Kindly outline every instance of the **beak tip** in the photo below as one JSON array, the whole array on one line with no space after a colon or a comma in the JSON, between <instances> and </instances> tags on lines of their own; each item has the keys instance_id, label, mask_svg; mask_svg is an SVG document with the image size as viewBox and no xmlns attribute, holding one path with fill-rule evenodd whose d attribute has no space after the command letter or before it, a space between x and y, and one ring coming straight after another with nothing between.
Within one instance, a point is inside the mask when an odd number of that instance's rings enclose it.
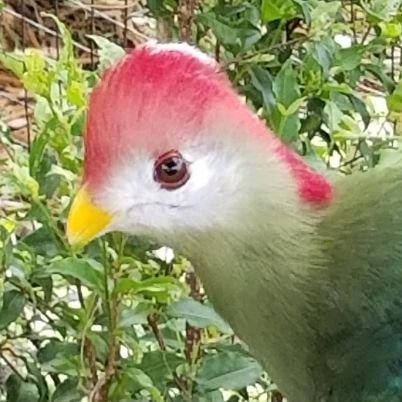
<instances>
[{"instance_id":1,"label":"beak tip","mask_svg":"<svg viewBox=\"0 0 402 402\"><path fill-rule=\"evenodd\" d=\"M81 188L77 194L73 202L67 219L66 232L67 241L73 249L78 249L82 248L95 238L106 231L112 222L112 218L111 214L97 207L91 200L85 188Z\"/></svg>"}]
</instances>

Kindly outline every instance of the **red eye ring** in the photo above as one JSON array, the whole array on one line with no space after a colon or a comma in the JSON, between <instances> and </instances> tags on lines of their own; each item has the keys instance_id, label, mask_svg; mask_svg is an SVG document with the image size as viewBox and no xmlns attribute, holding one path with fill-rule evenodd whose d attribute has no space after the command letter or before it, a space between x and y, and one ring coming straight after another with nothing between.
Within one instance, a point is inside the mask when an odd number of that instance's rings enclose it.
<instances>
[{"instance_id":1,"label":"red eye ring","mask_svg":"<svg viewBox=\"0 0 402 402\"><path fill-rule=\"evenodd\" d=\"M153 176L155 181L160 184L161 188L168 190L174 190L179 188L185 184L190 177L190 173L188 163L178 151L174 150L171 150L158 157L154 164L154 171Z\"/></svg>"}]
</instances>

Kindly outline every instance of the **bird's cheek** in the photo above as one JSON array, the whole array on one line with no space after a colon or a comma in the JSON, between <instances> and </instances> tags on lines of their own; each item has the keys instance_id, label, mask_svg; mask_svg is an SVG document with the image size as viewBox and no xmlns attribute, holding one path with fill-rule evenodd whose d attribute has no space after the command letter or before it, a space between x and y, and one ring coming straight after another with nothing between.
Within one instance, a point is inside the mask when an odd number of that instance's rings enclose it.
<instances>
[{"instance_id":1,"label":"bird's cheek","mask_svg":"<svg viewBox=\"0 0 402 402\"><path fill-rule=\"evenodd\" d=\"M96 205L94 204L84 185L78 192L72 204L67 221L66 230L68 240L71 245L76 247L85 245L95 238L111 230L113 224L114 218L112 214Z\"/></svg>"}]
</instances>

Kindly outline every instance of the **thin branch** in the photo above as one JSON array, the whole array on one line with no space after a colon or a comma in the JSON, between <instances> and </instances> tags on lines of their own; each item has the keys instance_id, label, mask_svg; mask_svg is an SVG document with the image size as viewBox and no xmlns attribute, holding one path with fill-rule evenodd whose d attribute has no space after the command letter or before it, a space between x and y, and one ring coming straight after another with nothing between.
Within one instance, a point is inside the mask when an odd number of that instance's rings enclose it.
<instances>
[{"instance_id":1,"label":"thin branch","mask_svg":"<svg viewBox=\"0 0 402 402\"><path fill-rule=\"evenodd\" d=\"M76 280L75 283L77 290L78 299L82 308L85 310L86 309L85 302L82 291L81 284L79 280Z\"/></svg>"},{"instance_id":2,"label":"thin branch","mask_svg":"<svg viewBox=\"0 0 402 402\"><path fill-rule=\"evenodd\" d=\"M119 317L120 299L118 295L111 296L108 281L109 276L111 275L115 286L118 278L118 273L120 265L120 261L118 260L115 267L111 266L108 258L105 241L103 243L103 261L105 265L105 280L104 285L106 309L108 313L109 325L109 346L107 360L104 377L97 381L94 388L91 393L90 398L91 402L109 402L109 393L112 382L116 373L117 360L119 349L119 343L117 334L117 330Z\"/></svg>"},{"instance_id":3,"label":"thin branch","mask_svg":"<svg viewBox=\"0 0 402 402\"><path fill-rule=\"evenodd\" d=\"M103 12L97 10L95 6L92 10L93 10L93 14L95 17L99 17L103 19L124 30L125 29L125 25L121 22L116 20L108 15L107 13ZM77 6L81 9L91 12L91 5L89 5L85 4L80 1L76 0L70 0L66 3L68 4ZM140 32L129 27L127 27L127 32L129 32L135 35L141 39L144 40L149 40L150 38L146 35ZM125 6L123 8L127 6L125 4Z\"/></svg>"},{"instance_id":4,"label":"thin branch","mask_svg":"<svg viewBox=\"0 0 402 402\"><path fill-rule=\"evenodd\" d=\"M92 387L95 387L98 382L97 362L96 355L96 350L92 342L87 335L87 331L90 327L92 322L93 316L88 321L88 325L86 325L83 332L81 349L86 361L89 368L90 374L90 382ZM76 284L78 299L81 306L84 311L86 310L86 306L85 301L82 290L80 281L76 279Z\"/></svg>"},{"instance_id":5,"label":"thin branch","mask_svg":"<svg viewBox=\"0 0 402 402\"><path fill-rule=\"evenodd\" d=\"M350 3L351 25L351 26L353 34L354 43L357 43L357 35L355 17L355 15L354 4L352 0Z\"/></svg>"},{"instance_id":6,"label":"thin branch","mask_svg":"<svg viewBox=\"0 0 402 402\"><path fill-rule=\"evenodd\" d=\"M201 337L201 329L192 326L186 321L186 329L185 350L185 354L188 362L191 367L199 357L199 353ZM194 299L200 302L202 298L200 282L195 273L192 271L186 274L186 282L190 288L190 296Z\"/></svg>"},{"instance_id":7,"label":"thin branch","mask_svg":"<svg viewBox=\"0 0 402 402\"><path fill-rule=\"evenodd\" d=\"M27 381L26 380L22 374L20 373L19 372L15 366L5 357L3 353L0 353L0 357L14 373L15 374L23 381Z\"/></svg>"},{"instance_id":8,"label":"thin branch","mask_svg":"<svg viewBox=\"0 0 402 402\"><path fill-rule=\"evenodd\" d=\"M199 5L199 0L179 0L178 5L178 11L179 33L179 37L181 41L191 42L192 38L192 30L195 12Z\"/></svg>"},{"instance_id":9,"label":"thin branch","mask_svg":"<svg viewBox=\"0 0 402 402\"><path fill-rule=\"evenodd\" d=\"M364 45L366 40L367 40L368 37L370 32L371 32L371 27L372 29L371 24L365 32L363 36L361 41L361 45Z\"/></svg>"},{"instance_id":10,"label":"thin branch","mask_svg":"<svg viewBox=\"0 0 402 402\"><path fill-rule=\"evenodd\" d=\"M91 376L90 380L93 387L95 387L98 382L98 376L96 360L96 350L94 345L90 339L86 336L84 340L84 353L89 369Z\"/></svg>"},{"instance_id":11,"label":"thin branch","mask_svg":"<svg viewBox=\"0 0 402 402\"><path fill-rule=\"evenodd\" d=\"M150 327L159 346L162 351L166 351L166 345L163 337L162 334L159 329L157 322L157 318L156 314L152 314L148 316L147 320Z\"/></svg>"},{"instance_id":12,"label":"thin branch","mask_svg":"<svg viewBox=\"0 0 402 402\"><path fill-rule=\"evenodd\" d=\"M261 48L251 53L247 54L239 55L225 63L223 66L224 69L228 69L231 65L235 64L239 64L252 58L260 54L266 54L270 52L279 48L296 44L306 41L309 38L305 37L301 37L299 38L294 38L282 43L276 43L276 44Z\"/></svg>"},{"instance_id":13,"label":"thin branch","mask_svg":"<svg viewBox=\"0 0 402 402\"><path fill-rule=\"evenodd\" d=\"M16 18L20 19L32 26L43 31L44 32L52 36L61 38L61 35L57 32L39 23L20 14L9 8L4 8L3 12L7 13L15 17ZM77 42L73 41L73 45L77 48L86 52L89 53L91 52L90 48L87 47Z\"/></svg>"},{"instance_id":14,"label":"thin branch","mask_svg":"<svg viewBox=\"0 0 402 402\"><path fill-rule=\"evenodd\" d=\"M148 316L147 320L153 334L162 352L166 352L167 350L165 341L157 323L158 317L155 313ZM177 374L176 372L172 371L172 375L177 386L183 393L183 395L188 395L189 391L188 392L187 382L182 380Z\"/></svg>"}]
</instances>

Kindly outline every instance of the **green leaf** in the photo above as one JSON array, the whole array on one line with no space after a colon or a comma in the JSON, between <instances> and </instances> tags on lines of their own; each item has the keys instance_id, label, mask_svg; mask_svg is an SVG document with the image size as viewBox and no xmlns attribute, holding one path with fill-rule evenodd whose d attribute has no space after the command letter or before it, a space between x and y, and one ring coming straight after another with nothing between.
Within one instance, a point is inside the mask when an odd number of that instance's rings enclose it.
<instances>
[{"instance_id":1,"label":"green leaf","mask_svg":"<svg viewBox=\"0 0 402 402\"><path fill-rule=\"evenodd\" d=\"M79 385L78 379L74 378L69 378L64 381L58 385L52 397L51 402L81 402L84 396Z\"/></svg>"},{"instance_id":2,"label":"green leaf","mask_svg":"<svg viewBox=\"0 0 402 402\"><path fill-rule=\"evenodd\" d=\"M222 352L215 355L204 358L200 369L196 378L199 387L205 391L212 391L220 388L227 389L238 390L256 382L263 372L261 366L252 358L244 354L232 352Z\"/></svg>"},{"instance_id":3,"label":"green leaf","mask_svg":"<svg viewBox=\"0 0 402 402\"><path fill-rule=\"evenodd\" d=\"M52 235L51 230L48 226L43 226L31 233L27 236L23 238L23 242L32 249L33 252L41 255L45 255L50 257L54 257L59 255L60 251L57 244L54 239Z\"/></svg>"},{"instance_id":4,"label":"green leaf","mask_svg":"<svg viewBox=\"0 0 402 402\"><path fill-rule=\"evenodd\" d=\"M288 110L281 104L279 102L273 110L271 115L269 116L270 122L276 134L282 138L285 142L290 143L297 141L299 132L301 125L300 118L297 112L289 115Z\"/></svg>"},{"instance_id":5,"label":"green leaf","mask_svg":"<svg viewBox=\"0 0 402 402\"><path fill-rule=\"evenodd\" d=\"M401 113L402 109L402 80L400 80L394 90L387 98L387 105L390 112Z\"/></svg>"},{"instance_id":6,"label":"green leaf","mask_svg":"<svg viewBox=\"0 0 402 402\"><path fill-rule=\"evenodd\" d=\"M216 312L210 304L203 304L191 298L186 297L181 299L178 301L171 304L167 309L167 313L173 317L185 319L192 326L199 328L205 328L209 326L214 326L223 333L227 334L231 334L233 333L230 327Z\"/></svg>"},{"instance_id":7,"label":"green leaf","mask_svg":"<svg viewBox=\"0 0 402 402\"><path fill-rule=\"evenodd\" d=\"M354 47L344 48L338 49L335 53L335 64L339 67L341 71L350 71L360 66L363 52L364 48L359 46L352 46Z\"/></svg>"},{"instance_id":8,"label":"green leaf","mask_svg":"<svg viewBox=\"0 0 402 402\"><path fill-rule=\"evenodd\" d=\"M138 368L142 370L148 376L151 378L153 383L160 389L164 388L167 379L173 379L173 374L178 366L186 362L182 357L177 355L174 353L158 351L154 351L145 354L143 359L141 363Z\"/></svg>"},{"instance_id":9,"label":"green leaf","mask_svg":"<svg viewBox=\"0 0 402 402\"><path fill-rule=\"evenodd\" d=\"M80 360L79 356L73 356L66 354L58 354L55 358L42 364L41 369L45 372L51 373L62 374L69 376L75 376L79 373L80 369Z\"/></svg>"},{"instance_id":10,"label":"green leaf","mask_svg":"<svg viewBox=\"0 0 402 402\"><path fill-rule=\"evenodd\" d=\"M309 37L313 40L321 40L322 37L327 37L329 31L331 32L336 22L339 18L339 14L342 5L341 1L332 0L328 1L317 0L319 1L314 1L315 5L311 7L311 24L309 32Z\"/></svg>"},{"instance_id":11,"label":"green leaf","mask_svg":"<svg viewBox=\"0 0 402 402\"><path fill-rule=\"evenodd\" d=\"M152 277L141 281L131 278L123 278L119 280L114 290L114 293L127 294L141 294L150 297L155 297L159 302L164 303L168 301L173 295L181 293L182 287L176 278L165 276L160 277Z\"/></svg>"},{"instance_id":12,"label":"green leaf","mask_svg":"<svg viewBox=\"0 0 402 402\"><path fill-rule=\"evenodd\" d=\"M135 306L136 307L130 308L125 306L121 310L119 325L121 327L130 327L136 324L146 324L148 323L147 319L149 315L153 312L154 308L151 302L147 303L148 302L142 302Z\"/></svg>"},{"instance_id":13,"label":"green leaf","mask_svg":"<svg viewBox=\"0 0 402 402\"><path fill-rule=\"evenodd\" d=\"M86 260L75 257L69 257L62 260L56 261L44 268L44 274L58 274L68 279L71 278L78 279L82 284L90 289L100 292L103 292L103 273L97 263L91 260Z\"/></svg>"},{"instance_id":14,"label":"green leaf","mask_svg":"<svg viewBox=\"0 0 402 402\"><path fill-rule=\"evenodd\" d=\"M263 100L264 106L268 113L272 113L272 110L275 105L275 99L273 94L272 83L272 77L268 71L257 65L251 65L248 70L251 78L252 85L261 93Z\"/></svg>"},{"instance_id":15,"label":"green leaf","mask_svg":"<svg viewBox=\"0 0 402 402\"><path fill-rule=\"evenodd\" d=\"M0 329L4 329L8 327L8 325L15 321L19 317L22 312L26 302L25 296L20 292L16 290L11 290L4 293L3 297L2 306L0 312Z\"/></svg>"},{"instance_id":16,"label":"green leaf","mask_svg":"<svg viewBox=\"0 0 402 402\"><path fill-rule=\"evenodd\" d=\"M29 381L34 383L36 386L38 390L40 397L39 401L37 402L48 402L49 392L48 385L45 378L37 364L33 362L27 362L26 366L29 374Z\"/></svg>"},{"instance_id":17,"label":"green leaf","mask_svg":"<svg viewBox=\"0 0 402 402\"><path fill-rule=\"evenodd\" d=\"M261 7L261 16L264 23L267 23L278 20L285 20L290 19L296 15L297 15L297 11L295 6L292 0L263 0Z\"/></svg>"},{"instance_id":18,"label":"green leaf","mask_svg":"<svg viewBox=\"0 0 402 402\"><path fill-rule=\"evenodd\" d=\"M149 10L150 10L154 17L165 17L170 16L172 15L172 11L170 7L169 8L169 3L172 1L166 0L163 1L159 0L146 0L146 3Z\"/></svg>"},{"instance_id":19,"label":"green leaf","mask_svg":"<svg viewBox=\"0 0 402 402\"><path fill-rule=\"evenodd\" d=\"M124 49L116 44L110 41L106 38L101 36L95 35L86 35L95 42L99 49L99 69L102 71L108 68L116 63L123 58L126 53Z\"/></svg>"},{"instance_id":20,"label":"green leaf","mask_svg":"<svg viewBox=\"0 0 402 402\"><path fill-rule=\"evenodd\" d=\"M204 13L197 16L197 21L210 28L214 33L219 40L224 44L231 45L240 44L240 38L238 30L218 20L214 13Z\"/></svg>"},{"instance_id":21,"label":"green leaf","mask_svg":"<svg viewBox=\"0 0 402 402\"><path fill-rule=\"evenodd\" d=\"M140 387L147 390L151 394L153 401L158 402L164 402L164 399L159 391L153 384L152 379L141 370L136 368L131 367L131 368L124 369L124 373L129 377L132 383L136 383Z\"/></svg>"},{"instance_id":22,"label":"green leaf","mask_svg":"<svg viewBox=\"0 0 402 402\"><path fill-rule=\"evenodd\" d=\"M38 350L37 357L41 365L49 362L55 359L59 356L79 356L79 347L77 344L65 342L62 342L57 339L52 339Z\"/></svg>"},{"instance_id":23,"label":"green leaf","mask_svg":"<svg viewBox=\"0 0 402 402\"><path fill-rule=\"evenodd\" d=\"M395 84L394 82L390 77L385 70L378 65L370 64L364 64L364 68L371 73L378 79L382 82L387 92L391 93L395 88Z\"/></svg>"},{"instance_id":24,"label":"green leaf","mask_svg":"<svg viewBox=\"0 0 402 402\"><path fill-rule=\"evenodd\" d=\"M1 51L0 54L0 64L4 66L7 69L13 72L17 77L22 78L24 71L24 58L22 54L15 52L14 53L10 52L5 52Z\"/></svg>"},{"instance_id":25,"label":"green leaf","mask_svg":"<svg viewBox=\"0 0 402 402\"><path fill-rule=\"evenodd\" d=\"M292 65L290 59L284 63L284 64L278 74L275 78L273 82L273 90L277 102L282 104L286 108L290 106L296 99L300 97L300 91L296 73Z\"/></svg>"},{"instance_id":26,"label":"green leaf","mask_svg":"<svg viewBox=\"0 0 402 402\"><path fill-rule=\"evenodd\" d=\"M22 381L20 377L15 374L11 374L7 380L6 384L7 396L7 402L39 402L40 398L38 387L34 383Z\"/></svg>"},{"instance_id":27,"label":"green leaf","mask_svg":"<svg viewBox=\"0 0 402 402\"><path fill-rule=\"evenodd\" d=\"M332 101L328 101L324 109L324 114L326 118L327 124L331 132L333 132L339 129L339 124L341 123L343 115L342 111L339 108L336 103Z\"/></svg>"},{"instance_id":28,"label":"green leaf","mask_svg":"<svg viewBox=\"0 0 402 402\"><path fill-rule=\"evenodd\" d=\"M335 50L335 44L333 39L328 37L324 37L318 42L307 42L304 46L306 49L307 53L306 57L311 56L318 64L321 67L325 77L328 77L329 71L332 64L333 55Z\"/></svg>"},{"instance_id":29,"label":"green leaf","mask_svg":"<svg viewBox=\"0 0 402 402\"><path fill-rule=\"evenodd\" d=\"M40 165L42 158L44 154L45 148L49 141L49 132L46 130L37 134L35 137L31 147L31 151L29 155L29 161L30 175L36 179L38 173L40 169Z\"/></svg>"},{"instance_id":30,"label":"green leaf","mask_svg":"<svg viewBox=\"0 0 402 402\"><path fill-rule=\"evenodd\" d=\"M72 81L69 86L68 86L66 95L69 102L74 105L81 108L85 107L87 103L87 94L86 87L84 84L83 86L81 82L76 81Z\"/></svg>"},{"instance_id":31,"label":"green leaf","mask_svg":"<svg viewBox=\"0 0 402 402\"><path fill-rule=\"evenodd\" d=\"M47 64L43 54L38 50L34 49L34 50L31 49L24 58L25 70L23 74L23 82L26 89L31 92L46 98L49 98L50 89L52 76L49 73L46 68Z\"/></svg>"},{"instance_id":32,"label":"green leaf","mask_svg":"<svg viewBox=\"0 0 402 402\"><path fill-rule=\"evenodd\" d=\"M114 389L110 398L112 400L121 401L123 396L137 394L144 390L148 391L153 402L164 402L164 398L162 396L160 391L155 387L151 378L143 371L133 366L132 361L127 361L123 363L119 379L114 385Z\"/></svg>"},{"instance_id":33,"label":"green leaf","mask_svg":"<svg viewBox=\"0 0 402 402\"><path fill-rule=\"evenodd\" d=\"M400 37L402 33L402 27L401 23L397 22L389 22L385 23L383 21L380 25L382 32L383 36L390 39L396 39Z\"/></svg>"},{"instance_id":34,"label":"green leaf","mask_svg":"<svg viewBox=\"0 0 402 402\"><path fill-rule=\"evenodd\" d=\"M360 3L363 8L367 13L369 18L369 22L377 24L382 21L389 21L395 17L402 2L401 0L371 0L369 1L365 0Z\"/></svg>"},{"instance_id":35,"label":"green leaf","mask_svg":"<svg viewBox=\"0 0 402 402\"><path fill-rule=\"evenodd\" d=\"M63 65L68 65L71 69L70 73L75 72L76 62L74 56L74 46L71 34L70 33L65 24L60 21L55 15L43 12L41 16L51 18L57 26L58 29L61 34L62 39L63 43L62 49L59 60L59 67Z\"/></svg>"},{"instance_id":36,"label":"green leaf","mask_svg":"<svg viewBox=\"0 0 402 402\"><path fill-rule=\"evenodd\" d=\"M367 128L371 120L371 116L364 101L355 95L351 94L348 95L348 96L353 106L354 110L358 113L359 113L362 118L362 119L366 129Z\"/></svg>"},{"instance_id":37,"label":"green leaf","mask_svg":"<svg viewBox=\"0 0 402 402\"><path fill-rule=\"evenodd\" d=\"M307 25L310 25L311 23L311 8L315 6L308 0L293 0L294 4L299 7L305 19Z\"/></svg>"}]
</instances>

